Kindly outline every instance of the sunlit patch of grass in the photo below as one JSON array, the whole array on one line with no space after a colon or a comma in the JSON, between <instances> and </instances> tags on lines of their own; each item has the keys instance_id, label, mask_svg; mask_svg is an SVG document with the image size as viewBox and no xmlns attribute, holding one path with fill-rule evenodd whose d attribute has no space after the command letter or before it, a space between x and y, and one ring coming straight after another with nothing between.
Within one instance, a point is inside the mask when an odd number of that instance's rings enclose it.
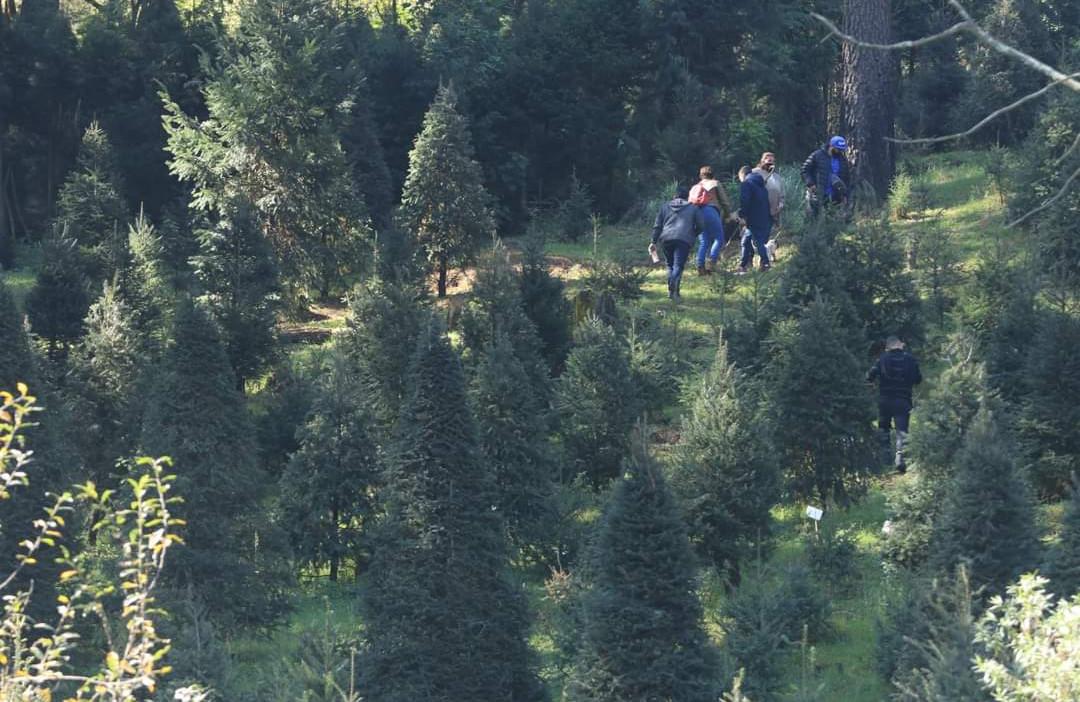
<instances>
[{"instance_id":1,"label":"sunlit patch of grass","mask_svg":"<svg viewBox=\"0 0 1080 702\"><path fill-rule=\"evenodd\" d=\"M34 285L39 270L42 264L42 256L40 247L35 244L23 244L18 247L16 254L16 267L9 270L0 270L0 280L6 285L19 309L23 310L26 297Z\"/></svg>"}]
</instances>

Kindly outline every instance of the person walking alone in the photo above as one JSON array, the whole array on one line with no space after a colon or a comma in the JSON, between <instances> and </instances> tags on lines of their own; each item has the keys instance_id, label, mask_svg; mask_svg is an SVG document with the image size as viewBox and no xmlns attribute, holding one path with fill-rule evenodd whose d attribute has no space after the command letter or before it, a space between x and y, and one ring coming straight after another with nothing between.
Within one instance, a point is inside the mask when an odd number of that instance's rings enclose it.
<instances>
[{"instance_id":1,"label":"person walking alone","mask_svg":"<svg viewBox=\"0 0 1080 702\"><path fill-rule=\"evenodd\" d=\"M661 206L656 218L652 232L652 242L649 249L655 252L658 243L662 249L668 271L668 291L670 299L681 299L680 289L681 279L691 247L698 233L705 230L705 222L702 209L688 202L689 192L685 186L679 186L673 199Z\"/></svg>"},{"instance_id":2,"label":"person walking alone","mask_svg":"<svg viewBox=\"0 0 1080 702\"><path fill-rule=\"evenodd\" d=\"M742 238L742 255L737 274L746 274L752 263L754 248L759 256L761 271L767 271L771 266L766 246L772 226L772 217L770 212L769 199L764 180L760 174L755 173L747 166L743 166L738 173L741 183L739 217L745 226Z\"/></svg>"},{"instance_id":3,"label":"person walking alone","mask_svg":"<svg viewBox=\"0 0 1080 702\"><path fill-rule=\"evenodd\" d=\"M910 414L913 408L913 387L923 381L919 365L914 356L906 351L903 343L897 336L889 336L885 344L885 350L867 373L867 382L877 382L879 390L879 440L883 454L888 455L890 451L890 430L895 425L896 435L894 465L898 471L905 472L904 451L908 435Z\"/></svg>"},{"instance_id":4,"label":"person walking alone","mask_svg":"<svg viewBox=\"0 0 1080 702\"><path fill-rule=\"evenodd\" d=\"M851 183L850 165L846 156L848 146L844 136L833 136L828 143L810 154L804 163L800 173L806 186L811 215L815 216L821 211L822 205L842 204L845 200Z\"/></svg>"}]
</instances>

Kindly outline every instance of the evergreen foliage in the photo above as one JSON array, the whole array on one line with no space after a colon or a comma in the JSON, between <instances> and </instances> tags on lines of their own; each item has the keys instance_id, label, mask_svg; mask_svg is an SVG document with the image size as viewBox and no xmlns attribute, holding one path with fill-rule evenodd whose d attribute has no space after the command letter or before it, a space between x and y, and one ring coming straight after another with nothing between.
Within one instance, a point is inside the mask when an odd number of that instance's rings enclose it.
<instances>
[{"instance_id":1,"label":"evergreen foliage","mask_svg":"<svg viewBox=\"0 0 1080 702\"><path fill-rule=\"evenodd\" d=\"M1019 436L1031 463L1029 470L1032 481L1040 496L1063 495L1073 474L1080 474L1080 439L1075 428L1080 426L1080 410L1076 401L1080 394L1080 357L1076 354L1080 345L1080 321L1069 313L1054 311L1041 314L1023 370L1023 377L1026 388L1018 420Z\"/></svg>"},{"instance_id":2,"label":"evergreen foliage","mask_svg":"<svg viewBox=\"0 0 1080 702\"><path fill-rule=\"evenodd\" d=\"M262 472L254 460L253 429L224 346L213 323L203 311L187 300L180 302L174 314L169 343L153 375L154 382L148 396L141 431L140 446L144 452L172 457L177 473L177 490L188 497L176 514L187 521L185 546L176 552L168 579L175 588L191 587L214 616L250 624L268 624L281 614L281 577L268 552L273 525L266 525L258 502L264 488Z\"/></svg>"},{"instance_id":3,"label":"evergreen foliage","mask_svg":"<svg viewBox=\"0 0 1080 702\"><path fill-rule=\"evenodd\" d=\"M587 186L580 181L575 173L571 173L567 195L559 204L554 216L557 238L563 241L576 242L592 233L593 200Z\"/></svg>"},{"instance_id":4,"label":"evergreen foliage","mask_svg":"<svg viewBox=\"0 0 1080 702\"><path fill-rule=\"evenodd\" d=\"M74 438L80 454L91 478L100 484L107 484L117 461L132 455L138 431L138 389L144 362L144 347L133 324L131 311L114 284L105 284L102 295L90 307L85 323L86 333L70 355L69 395L73 415L84 419L75 426Z\"/></svg>"},{"instance_id":5,"label":"evergreen foliage","mask_svg":"<svg viewBox=\"0 0 1080 702\"><path fill-rule=\"evenodd\" d=\"M35 333L48 340L50 353L54 355L73 343L82 335L84 319L90 304L89 285L82 256L75 241L63 235L53 235L44 246L45 263L39 271L34 286L26 298L26 310Z\"/></svg>"},{"instance_id":6,"label":"evergreen foliage","mask_svg":"<svg viewBox=\"0 0 1080 702\"><path fill-rule=\"evenodd\" d=\"M1003 592L1006 585L1037 561L1038 543L1035 530L1034 511L1027 484L1018 468L1015 451L996 416L984 406L972 423L954 463L955 475L931 541L930 565L937 573L950 573L962 565L967 569L972 587L978 590L984 588L987 595Z\"/></svg>"},{"instance_id":7,"label":"evergreen foliage","mask_svg":"<svg viewBox=\"0 0 1080 702\"><path fill-rule=\"evenodd\" d=\"M532 321L540 338L542 353L553 373L561 371L570 347L572 338L571 305L564 295L565 285L561 280L550 273L544 253L544 241L540 236L530 236L523 245L520 285L522 304L526 314Z\"/></svg>"},{"instance_id":8,"label":"evergreen foliage","mask_svg":"<svg viewBox=\"0 0 1080 702\"><path fill-rule=\"evenodd\" d=\"M307 0L290 6L287 18L272 0L259 0L238 6L235 32L221 35L217 49L221 56L220 63L202 65L209 77L202 91L209 117L201 121L188 115L174 99L164 95L170 172L194 188L192 207L227 218L235 207L245 203L254 208L257 225L275 249L293 303L308 289L323 297L342 286L344 274L360 268L370 235L362 200L357 198L340 136L350 118L348 107L357 83L354 67L344 50L345 26L329 5L318 0Z\"/></svg>"},{"instance_id":9,"label":"evergreen foliage","mask_svg":"<svg viewBox=\"0 0 1080 702\"><path fill-rule=\"evenodd\" d=\"M372 426L370 410L364 401L360 386L342 357L335 356L323 378L305 422L298 432L299 448L291 457L281 480L283 522L290 535L292 545L301 563L316 565L329 564L329 578L336 582L342 560L349 558L359 560L361 533L373 512L373 489L379 478L379 469L375 445L371 438Z\"/></svg>"},{"instance_id":10,"label":"evergreen foliage","mask_svg":"<svg viewBox=\"0 0 1080 702\"><path fill-rule=\"evenodd\" d=\"M583 645L579 664L566 693L570 700L623 701L658 700L715 701L721 692L717 680L717 655L701 626L701 606L694 591L695 567L692 551L676 504L660 471L647 455L638 455L627 467L627 472L614 487L596 537L591 587L584 601Z\"/></svg>"},{"instance_id":11,"label":"evergreen foliage","mask_svg":"<svg viewBox=\"0 0 1080 702\"><path fill-rule=\"evenodd\" d=\"M492 476L482 461L459 360L436 323L428 321L419 336L409 375L414 380L401 414L395 449L387 465L382 499L387 515L377 534L364 604L367 646L360 666L366 673L360 689L365 699L375 702L427 700L510 700L526 702L547 699L541 683L531 671L524 601L507 576L505 539Z\"/></svg>"},{"instance_id":12,"label":"evergreen foliage","mask_svg":"<svg viewBox=\"0 0 1080 702\"><path fill-rule=\"evenodd\" d=\"M409 285L390 282L380 278L374 278L356 287L348 299L349 307L346 330L341 340L346 354L355 365L360 378L364 384L382 435L392 433L407 393L409 356L401 350L415 347L423 319L423 292Z\"/></svg>"},{"instance_id":13,"label":"evergreen foliage","mask_svg":"<svg viewBox=\"0 0 1080 702\"><path fill-rule=\"evenodd\" d=\"M640 398L634 385L627 348L612 328L594 316L579 325L574 335L575 345L567 359L566 368L556 385L556 406L558 413L559 431L567 461L574 475L585 474L595 487L600 487L621 473L621 463L628 453L630 431L639 414Z\"/></svg>"},{"instance_id":14,"label":"evergreen foliage","mask_svg":"<svg viewBox=\"0 0 1080 702\"><path fill-rule=\"evenodd\" d=\"M129 208L122 194L124 190L114 150L105 132L97 122L92 122L84 133L75 169L61 187L57 201L58 216L56 224L88 254L97 278L105 277L115 270L117 262L121 260L123 243L118 236L129 216Z\"/></svg>"},{"instance_id":15,"label":"evergreen foliage","mask_svg":"<svg viewBox=\"0 0 1080 702\"><path fill-rule=\"evenodd\" d=\"M119 277L120 294L131 310L135 328L145 341L155 346L162 343L168 316L175 304L175 291L167 268L165 243L152 223L141 210L138 216L128 227L128 246L129 258Z\"/></svg>"},{"instance_id":16,"label":"evergreen foliage","mask_svg":"<svg viewBox=\"0 0 1080 702\"><path fill-rule=\"evenodd\" d=\"M275 352L275 313L278 303L278 280L272 252L258 227L250 209L243 207L217 222L215 226L197 231L200 253L192 261L202 293L200 300L220 329L239 388L243 390L245 380L259 375L267 366Z\"/></svg>"},{"instance_id":17,"label":"evergreen foliage","mask_svg":"<svg viewBox=\"0 0 1080 702\"><path fill-rule=\"evenodd\" d=\"M456 93L451 85L441 86L425 117L422 130L417 137L409 158L409 171L403 189L401 203L402 226L415 234L417 242L429 263L438 273L438 297L446 297L448 271L471 260L478 247L494 234L495 227L480 168L474 159L468 121L458 108Z\"/></svg>"},{"instance_id":18,"label":"evergreen foliage","mask_svg":"<svg viewBox=\"0 0 1080 702\"><path fill-rule=\"evenodd\" d=\"M1051 590L1062 598L1070 598L1080 592L1080 502L1078 498L1080 485L1074 481L1070 494L1066 502L1061 527L1060 540L1049 553L1044 571L1045 575L1049 578Z\"/></svg>"},{"instance_id":19,"label":"evergreen foliage","mask_svg":"<svg viewBox=\"0 0 1080 702\"><path fill-rule=\"evenodd\" d=\"M548 440L548 409L541 394L530 390L531 381L509 337L503 332L497 334L478 363L473 376L470 393L477 420L480 449L494 478L498 510L502 513L512 543L519 548L545 553L544 547L551 539L550 529L554 521L554 458Z\"/></svg>"},{"instance_id":20,"label":"evergreen foliage","mask_svg":"<svg viewBox=\"0 0 1080 702\"><path fill-rule=\"evenodd\" d=\"M776 448L787 476L788 489L799 498L846 501L859 492L871 461L869 449L870 435L871 397L862 380L865 372L854 355L830 299L819 296L804 308L798 319L784 321L775 326L771 339L772 372L769 381L769 406L775 433Z\"/></svg>"},{"instance_id":21,"label":"evergreen foliage","mask_svg":"<svg viewBox=\"0 0 1080 702\"><path fill-rule=\"evenodd\" d=\"M682 426L681 437L673 464L671 482L675 494L680 498L692 541L711 564L726 570L737 583L740 565L769 539L772 519L769 511L779 498L780 476L775 454L765 438L773 433L758 403L757 389L728 359L726 344L721 340L712 364L701 380Z\"/></svg>"}]
</instances>

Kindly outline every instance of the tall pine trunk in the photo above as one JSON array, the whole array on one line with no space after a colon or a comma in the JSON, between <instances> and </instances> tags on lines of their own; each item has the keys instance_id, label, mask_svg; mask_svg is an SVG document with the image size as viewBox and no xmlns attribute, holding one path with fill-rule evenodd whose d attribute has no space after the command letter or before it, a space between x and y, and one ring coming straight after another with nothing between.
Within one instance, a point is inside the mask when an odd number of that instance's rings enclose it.
<instances>
[{"instance_id":1,"label":"tall pine trunk","mask_svg":"<svg viewBox=\"0 0 1080 702\"><path fill-rule=\"evenodd\" d=\"M3 145L0 143L0 270L5 270L15 267L15 234L11 209L8 205L9 189L9 175L7 165L4 158ZM0 136L4 133L5 129L0 129Z\"/></svg>"},{"instance_id":2,"label":"tall pine trunk","mask_svg":"<svg viewBox=\"0 0 1080 702\"><path fill-rule=\"evenodd\" d=\"M885 139L894 135L897 83L897 58L892 52L862 48L846 43L843 48L842 124L850 143L849 157L853 162L856 182L864 181L872 187L880 199L885 197L895 170L895 147ZM892 42L892 21L891 0L845 0L843 28L846 33L860 40L882 44Z\"/></svg>"},{"instance_id":3,"label":"tall pine trunk","mask_svg":"<svg viewBox=\"0 0 1080 702\"><path fill-rule=\"evenodd\" d=\"M439 299L446 298L448 266L446 258L440 258L438 262L438 272L437 295Z\"/></svg>"}]
</instances>

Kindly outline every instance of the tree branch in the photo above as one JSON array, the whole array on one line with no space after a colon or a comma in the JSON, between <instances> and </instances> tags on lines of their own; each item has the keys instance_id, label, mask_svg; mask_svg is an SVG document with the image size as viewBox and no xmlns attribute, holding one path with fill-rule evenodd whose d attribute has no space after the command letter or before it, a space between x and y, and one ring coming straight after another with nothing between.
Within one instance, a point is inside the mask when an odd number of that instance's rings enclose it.
<instances>
[{"instance_id":1,"label":"tree branch","mask_svg":"<svg viewBox=\"0 0 1080 702\"><path fill-rule=\"evenodd\" d=\"M969 136L1000 116L1019 107L1024 104L1041 96L1054 87L1061 84L1064 80L1055 80L1035 91L1024 96L1010 104L993 112L965 131L936 137L916 138L912 139L885 137L887 141L904 144L919 144L936 143L960 139L964 137ZM1065 78L1080 77L1079 72Z\"/></svg>"},{"instance_id":2,"label":"tree branch","mask_svg":"<svg viewBox=\"0 0 1080 702\"><path fill-rule=\"evenodd\" d=\"M1048 208L1065 195L1065 194L1074 180L1080 177L1080 168L1077 168L1065 182L1057 192L1057 193L1047 200L1041 205L1029 211L1015 220L1006 225L1011 228L1025 221L1034 215Z\"/></svg>"},{"instance_id":3,"label":"tree branch","mask_svg":"<svg viewBox=\"0 0 1080 702\"><path fill-rule=\"evenodd\" d=\"M1080 131L1077 135L1069 149L1060 156L1053 164L1054 168L1060 166L1077 148L1080 143Z\"/></svg>"},{"instance_id":4,"label":"tree branch","mask_svg":"<svg viewBox=\"0 0 1080 702\"><path fill-rule=\"evenodd\" d=\"M935 42L952 35L965 31L971 31L969 26L970 20L962 21L939 33L914 40L908 40L887 44L880 44L863 41L845 33L827 18L815 12L809 14L824 25L832 35L847 43L863 48L883 50L900 50L920 47Z\"/></svg>"}]
</instances>

